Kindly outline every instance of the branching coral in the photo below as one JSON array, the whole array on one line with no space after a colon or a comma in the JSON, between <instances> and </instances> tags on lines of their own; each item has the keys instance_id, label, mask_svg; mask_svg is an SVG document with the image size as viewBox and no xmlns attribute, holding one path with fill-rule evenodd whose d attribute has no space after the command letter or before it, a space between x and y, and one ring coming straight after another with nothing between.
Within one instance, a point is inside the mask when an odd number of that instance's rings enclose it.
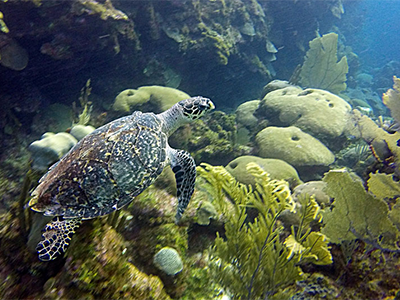
<instances>
[{"instance_id":1,"label":"branching coral","mask_svg":"<svg viewBox=\"0 0 400 300\"><path fill-rule=\"evenodd\" d=\"M209 189L215 197L213 202L219 211L223 212L226 221L225 226L225 239L218 234L210 253L211 257L210 269L214 277L233 295L234 299L265 299L272 295L283 295L278 291L301 277L301 270L296 263L313 260L325 265L331 263L331 258L325 237L321 233L315 232L310 232L309 225L311 221L318 217L318 206L312 198L308 197L304 201L304 208L301 213L302 225L297 229L292 229L293 234L288 237L284 244L280 238L284 227L278 224L278 216L286 209L294 211L294 203L287 183L279 180L270 180L267 174L258 165L250 163L247 170L255 177L256 185L254 190L250 187L239 183L222 167L213 167L204 163L198 170L199 174L209 182ZM251 207L259 213L251 222L247 211ZM225 198L225 194L234 202L230 205Z\"/></svg>"}]
</instances>

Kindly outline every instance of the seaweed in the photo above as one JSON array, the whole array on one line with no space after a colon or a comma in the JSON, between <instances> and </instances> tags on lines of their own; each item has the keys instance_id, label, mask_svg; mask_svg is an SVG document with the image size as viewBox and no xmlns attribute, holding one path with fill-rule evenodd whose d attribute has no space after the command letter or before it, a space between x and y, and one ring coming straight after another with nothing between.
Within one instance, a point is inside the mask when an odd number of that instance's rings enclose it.
<instances>
[{"instance_id":1,"label":"seaweed","mask_svg":"<svg viewBox=\"0 0 400 300\"><path fill-rule=\"evenodd\" d=\"M331 263L331 258L327 245L327 241L321 233L311 232L309 228L310 222L319 217L319 206L310 196L304 199L304 207L301 211L302 223L297 229L292 228L292 234L287 239L285 243L280 239L284 229L278 219L281 213L286 210L295 211L295 205L291 196L288 184L281 180L271 180L266 173L256 164L250 163L247 170L255 177L256 184L255 188L239 183L221 166L214 167L207 164L202 164L203 168L198 167L198 172L209 184L208 189L215 197L213 201L217 210L223 213L225 220L225 237L218 233L214 244L210 251L210 268L212 276L230 292L234 299L266 299L271 296L282 298L286 296L283 288L301 278L302 272L298 264L308 261L317 261L322 264ZM248 209L255 210L258 215L252 219L248 213ZM226 201L226 194L233 203Z\"/></svg>"},{"instance_id":2,"label":"seaweed","mask_svg":"<svg viewBox=\"0 0 400 300\"><path fill-rule=\"evenodd\" d=\"M89 123L93 106L91 101L89 101L89 97L91 94L92 89L91 86L91 79L88 79L85 85L81 90L79 98L79 102L82 109L82 111L80 114L76 106L76 102L73 102L73 110L76 116L77 115L79 116L75 117L74 116L73 125L86 125Z\"/></svg>"}]
</instances>

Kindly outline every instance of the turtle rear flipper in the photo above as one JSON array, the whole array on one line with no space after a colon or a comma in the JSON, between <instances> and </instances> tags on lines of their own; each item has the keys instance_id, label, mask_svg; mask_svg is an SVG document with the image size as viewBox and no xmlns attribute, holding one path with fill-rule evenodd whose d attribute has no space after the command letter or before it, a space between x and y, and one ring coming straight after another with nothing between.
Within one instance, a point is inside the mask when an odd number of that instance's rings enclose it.
<instances>
[{"instance_id":1,"label":"turtle rear flipper","mask_svg":"<svg viewBox=\"0 0 400 300\"><path fill-rule=\"evenodd\" d=\"M183 150L176 150L170 148L170 158L172 170L175 174L177 190L178 204L176 216L176 223L178 223L181 217L189 202L194 191L196 175L196 165L194 160L191 155L187 152Z\"/></svg>"},{"instance_id":2,"label":"turtle rear flipper","mask_svg":"<svg viewBox=\"0 0 400 300\"><path fill-rule=\"evenodd\" d=\"M76 229L80 226L81 222L81 218L63 219L60 217L55 217L52 222L48 223L44 228L42 236L44 240L38 243L36 249L39 255L39 259L43 261L47 261L56 259L59 255L65 252L74 233Z\"/></svg>"}]
</instances>

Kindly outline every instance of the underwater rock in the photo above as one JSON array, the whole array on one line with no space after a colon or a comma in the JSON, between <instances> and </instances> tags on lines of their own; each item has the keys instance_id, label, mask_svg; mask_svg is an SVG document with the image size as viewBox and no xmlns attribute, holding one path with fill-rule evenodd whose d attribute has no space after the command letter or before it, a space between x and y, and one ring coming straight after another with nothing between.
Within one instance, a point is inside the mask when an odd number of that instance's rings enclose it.
<instances>
[{"instance_id":1,"label":"underwater rock","mask_svg":"<svg viewBox=\"0 0 400 300\"><path fill-rule=\"evenodd\" d=\"M55 134L51 132L46 132L48 133L43 134L40 140L35 141L29 145L28 149L31 153L32 161L32 169L39 171L43 171L47 170L49 166L57 161L69 151L77 142L76 138L70 134L63 132Z\"/></svg>"},{"instance_id":2,"label":"underwater rock","mask_svg":"<svg viewBox=\"0 0 400 300\"><path fill-rule=\"evenodd\" d=\"M33 131L40 134L44 132L63 132L70 128L72 123L71 117L73 114L71 107L64 104L58 103L53 103L43 109L37 114L35 116L33 120L32 127Z\"/></svg>"},{"instance_id":3,"label":"underwater rock","mask_svg":"<svg viewBox=\"0 0 400 300\"><path fill-rule=\"evenodd\" d=\"M84 234L77 234L76 239L72 242L67 254L67 258L64 265L58 274L45 284L45 299L133 299L137 300L144 299L161 299L165 300L170 299L166 292L162 282L159 278L153 275L148 275L129 262L129 258L126 253L126 243L120 234L117 233L115 229L106 224L102 224L101 220L96 220L91 224L87 224L87 228L80 228L86 230L88 235Z\"/></svg>"},{"instance_id":4,"label":"underwater rock","mask_svg":"<svg viewBox=\"0 0 400 300\"><path fill-rule=\"evenodd\" d=\"M254 185L255 181L254 177L247 169L247 165L251 162L258 164L264 171L268 173L271 179L282 180L282 179L288 182L292 188L302 183L297 172L295 168L288 163L282 160L278 159L267 159L255 156L240 156L229 163L225 168L236 180L242 183Z\"/></svg>"},{"instance_id":5,"label":"underwater rock","mask_svg":"<svg viewBox=\"0 0 400 300\"><path fill-rule=\"evenodd\" d=\"M246 35L251 36L255 36L256 34L253 22L250 20L249 20L240 28L240 32Z\"/></svg>"},{"instance_id":6,"label":"underwater rock","mask_svg":"<svg viewBox=\"0 0 400 300\"><path fill-rule=\"evenodd\" d=\"M181 258L179 254L175 249L169 247L165 247L155 254L154 259L154 263L160 270L164 272L168 275L172 276L177 274L183 270L183 264Z\"/></svg>"},{"instance_id":7,"label":"underwater rock","mask_svg":"<svg viewBox=\"0 0 400 300\"><path fill-rule=\"evenodd\" d=\"M353 108L358 108L358 106L363 107L369 108L372 110L370 114L372 113L377 116L380 115L386 115L387 111L381 99L381 96L379 95L370 88L357 88L353 89L348 87L344 93L343 91L343 98L351 104Z\"/></svg>"},{"instance_id":8,"label":"underwater rock","mask_svg":"<svg viewBox=\"0 0 400 300\"><path fill-rule=\"evenodd\" d=\"M258 123L258 119L254 115L254 114L258 108L260 103L260 100L251 100L253 101L249 101L245 102L238 106L236 110L236 119L237 123L249 129L256 127Z\"/></svg>"},{"instance_id":9,"label":"underwater rock","mask_svg":"<svg viewBox=\"0 0 400 300\"><path fill-rule=\"evenodd\" d=\"M295 126L317 138L326 141L334 139L342 135L346 127L351 107L345 100L327 91L316 89L308 89L304 90L294 87L289 87L273 91L267 94L261 102L255 115L261 119L267 119L271 125L278 126Z\"/></svg>"},{"instance_id":10,"label":"underwater rock","mask_svg":"<svg viewBox=\"0 0 400 300\"><path fill-rule=\"evenodd\" d=\"M210 223L210 219L212 219L216 217L217 216L217 212L214 206L211 202L207 201L202 201L196 212L196 214L197 224L202 225L209 225Z\"/></svg>"},{"instance_id":11,"label":"underwater rock","mask_svg":"<svg viewBox=\"0 0 400 300\"><path fill-rule=\"evenodd\" d=\"M334 162L335 157L331 151L323 144L318 140L296 127L292 126L285 128L271 126L264 129L257 134L256 138L256 142L259 148L259 155L264 158L274 158L283 160L295 167L314 166L327 166Z\"/></svg>"},{"instance_id":12,"label":"underwater rock","mask_svg":"<svg viewBox=\"0 0 400 300\"><path fill-rule=\"evenodd\" d=\"M263 88L263 92L261 98L262 99L270 92L288 87L299 87L289 83L288 81L284 80L274 80L272 81L271 81L266 85Z\"/></svg>"},{"instance_id":13,"label":"underwater rock","mask_svg":"<svg viewBox=\"0 0 400 300\"><path fill-rule=\"evenodd\" d=\"M293 198L296 202L296 199L301 195L306 195L313 196L319 205L323 208L328 205L329 205L330 201L330 197L326 194L324 190L327 186L326 182L322 181L310 181L303 184L301 184L295 187L293 193Z\"/></svg>"},{"instance_id":14,"label":"underwater rock","mask_svg":"<svg viewBox=\"0 0 400 300\"><path fill-rule=\"evenodd\" d=\"M144 112L149 111L153 111L154 113L158 113L166 110L173 106L176 103L182 100L190 98L190 96L184 92L174 88L152 85L154 86L144 86L137 89L128 89L123 91L117 96L113 105L113 109L117 111L125 112L129 112L133 110L140 110Z\"/></svg>"},{"instance_id":15,"label":"underwater rock","mask_svg":"<svg viewBox=\"0 0 400 300\"><path fill-rule=\"evenodd\" d=\"M81 125L74 125L70 131L70 134L75 137L78 141L82 139L85 136L95 130L96 129L92 126L88 125L89 126Z\"/></svg>"},{"instance_id":16,"label":"underwater rock","mask_svg":"<svg viewBox=\"0 0 400 300\"><path fill-rule=\"evenodd\" d=\"M278 51L275 46L271 41L267 40L266 43L266 48L267 52L272 53L277 53Z\"/></svg>"},{"instance_id":17,"label":"underwater rock","mask_svg":"<svg viewBox=\"0 0 400 300\"><path fill-rule=\"evenodd\" d=\"M23 48L14 40L2 34L0 36L0 64L3 66L13 70L20 71L24 69L27 65L29 60L27 51Z\"/></svg>"},{"instance_id":18,"label":"underwater rock","mask_svg":"<svg viewBox=\"0 0 400 300\"><path fill-rule=\"evenodd\" d=\"M356 79L359 86L362 87L371 87L373 83L373 79L374 79L372 75L365 73L360 73L356 75Z\"/></svg>"},{"instance_id":19,"label":"underwater rock","mask_svg":"<svg viewBox=\"0 0 400 300\"><path fill-rule=\"evenodd\" d=\"M190 124L189 130L186 133L181 131L178 132L179 136L176 136L171 142L171 146L177 148L177 145L181 145L182 140L187 139L186 149L191 153L197 163L206 162L215 165L224 165L226 164L235 157L249 153L249 147L241 145L236 142L237 132L235 119L235 115L226 113L219 111L215 111L210 117Z\"/></svg>"}]
</instances>

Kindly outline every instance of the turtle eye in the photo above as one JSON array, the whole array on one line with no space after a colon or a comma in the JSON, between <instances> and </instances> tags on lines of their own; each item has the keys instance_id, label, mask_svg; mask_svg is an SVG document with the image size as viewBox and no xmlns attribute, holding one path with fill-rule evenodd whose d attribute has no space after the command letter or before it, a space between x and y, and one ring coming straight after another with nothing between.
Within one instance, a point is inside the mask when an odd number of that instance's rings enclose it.
<instances>
[{"instance_id":1,"label":"turtle eye","mask_svg":"<svg viewBox=\"0 0 400 300\"><path fill-rule=\"evenodd\" d=\"M179 102L183 110L183 114L189 118L192 119L197 119L201 117L204 113L215 108L215 107L211 100L208 99L203 97L197 96L199 97L195 97L188 99Z\"/></svg>"},{"instance_id":2,"label":"turtle eye","mask_svg":"<svg viewBox=\"0 0 400 300\"><path fill-rule=\"evenodd\" d=\"M203 111L209 108L209 105L201 104L198 106L199 110Z\"/></svg>"}]
</instances>

